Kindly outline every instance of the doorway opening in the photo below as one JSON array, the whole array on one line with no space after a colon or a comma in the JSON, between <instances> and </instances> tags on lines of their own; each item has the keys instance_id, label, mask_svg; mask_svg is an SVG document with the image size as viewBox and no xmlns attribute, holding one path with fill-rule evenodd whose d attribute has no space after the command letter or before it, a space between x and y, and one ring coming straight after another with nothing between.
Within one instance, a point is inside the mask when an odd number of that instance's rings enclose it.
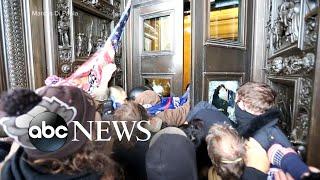
<instances>
[{"instance_id":1,"label":"doorway opening","mask_svg":"<svg viewBox=\"0 0 320 180\"><path fill-rule=\"evenodd\" d=\"M191 45L192 29L191 18L191 5L190 0L184 0L184 26L183 31L184 31L183 55L183 87L185 91L191 81L191 50L192 52Z\"/></svg>"}]
</instances>

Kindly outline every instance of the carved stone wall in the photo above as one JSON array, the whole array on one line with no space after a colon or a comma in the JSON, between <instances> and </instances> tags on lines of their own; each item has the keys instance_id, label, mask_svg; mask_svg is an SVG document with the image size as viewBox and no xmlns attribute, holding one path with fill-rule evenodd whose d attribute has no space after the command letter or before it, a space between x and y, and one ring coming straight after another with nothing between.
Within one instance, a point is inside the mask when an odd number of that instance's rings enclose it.
<instances>
[{"instance_id":1,"label":"carved stone wall","mask_svg":"<svg viewBox=\"0 0 320 180\"><path fill-rule=\"evenodd\" d=\"M316 53L317 31L318 25L316 20L319 1L315 0L268 0L269 8L269 19L266 26L267 35L266 36L267 41L266 73L268 81L278 93L277 104L280 109L283 113L283 117L280 123L280 125L289 138L301 153L304 157L306 152L311 109L313 82L313 76L315 65Z\"/></svg>"}]
</instances>

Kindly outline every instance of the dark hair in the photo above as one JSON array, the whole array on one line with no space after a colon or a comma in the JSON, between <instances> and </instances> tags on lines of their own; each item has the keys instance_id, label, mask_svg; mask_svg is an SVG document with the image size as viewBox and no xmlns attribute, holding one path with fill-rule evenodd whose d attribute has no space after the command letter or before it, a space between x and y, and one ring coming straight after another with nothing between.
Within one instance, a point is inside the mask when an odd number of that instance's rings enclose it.
<instances>
[{"instance_id":1,"label":"dark hair","mask_svg":"<svg viewBox=\"0 0 320 180\"><path fill-rule=\"evenodd\" d=\"M83 172L93 172L101 175L101 179L112 180L119 179L123 179L123 172L121 168L115 161L110 158L112 151L112 142L109 143L93 141L87 141L77 152L65 158L61 159L55 159L53 158L49 159L45 159L28 160L28 163L36 169L40 168L43 172L51 174L75 174ZM93 130L96 131L96 129Z\"/></svg>"},{"instance_id":2,"label":"dark hair","mask_svg":"<svg viewBox=\"0 0 320 180\"><path fill-rule=\"evenodd\" d=\"M42 97L38 95L33 91L29 89L19 89L21 88L17 89L11 90L1 95L1 103L0 110L4 111L8 116L18 116L26 113L29 111L39 103L42 99Z\"/></svg>"},{"instance_id":3,"label":"dark hair","mask_svg":"<svg viewBox=\"0 0 320 180\"><path fill-rule=\"evenodd\" d=\"M240 179L244 169L245 164L244 163L245 149L245 145L244 141L233 128L229 125L215 125L210 128L207 138L206 136L208 153L214 167L217 171L218 175L222 177L222 179L227 179L231 180L236 179Z\"/></svg>"},{"instance_id":4,"label":"dark hair","mask_svg":"<svg viewBox=\"0 0 320 180\"><path fill-rule=\"evenodd\" d=\"M116 164L108 155L108 151L111 152L112 147L109 143L105 143L92 141L88 141L83 147L76 152L69 156L65 158L61 159L46 158L40 159L25 159L30 165L47 173L54 174L60 173L67 174L75 174L81 172L95 172L102 175L102 179L116 179L121 176L121 170ZM16 89L10 91L6 93L1 96L1 107L3 111L7 113L7 115L12 116L20 115L26 113L36 106L43 98L31 90L27 89Z\"/></svg>"},{"instance_id":5,"label":"dark hair","mask_svg":"<svg viewBox=\"0 0 320 180\"><path fill-rule=\"evenodd\" d=\"M181 125L180 127L181 131L182 129L191 141L192 141L196 148L200 146L202 142L205 138L206 135L204 123L201 119L193 119L187 124Z\"/></svg>"},{"instance_id":6,"label":"dark hair","mask_svg":"<svg viewBox=\"0 0 320 180\"><path fill-rule=\"evenodd\" d=\"M257 112L264 113L268 110L275 104L276 92L268 85L264 83L252 82L248 82L240 87L237 91L237 101L243 101L249 109L250 109Z\"/></svg>"}]
</instances>

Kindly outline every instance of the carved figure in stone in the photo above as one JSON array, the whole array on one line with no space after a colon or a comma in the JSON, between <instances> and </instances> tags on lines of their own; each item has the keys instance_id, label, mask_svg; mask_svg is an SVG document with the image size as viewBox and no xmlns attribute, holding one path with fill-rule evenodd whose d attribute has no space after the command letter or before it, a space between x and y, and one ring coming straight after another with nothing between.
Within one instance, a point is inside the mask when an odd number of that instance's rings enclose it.
<instances>
[{"instance_id":1,"label":"carved figure in stone","mask_svg":"<svg viewBox=\"0 0 320 180\"><path fill-rule=\"evenodd\" d=\"M291 20L290 22L289 20L289 26L288 26L286 34L289 42L292 43L293 43L298 40L299 34L300 15L300 4L298 3L297 2L294 6L292 12L291 10L289 16Z\"/></svg>"},{"instance_id":2,"label":"carved figure in stone","mask_svg":"<svg viewBox=\"0 0 320 180\"><path fill-rule=\"evenodd\" d=\"M291 17L293 13L294 3L292 1L288 0L286 0L286 1L282 3L279 7L279 13L280 21L283 22L284 26L287 27L288 27L291 20Z\"/></svg>"},{"instance_id":3,"label":"carved figure in stone","mask_svg":"<svg viewBox=\"0 0 320 180\"><path fill-rule=\"evenodd\" d=\"M296 126L292 132L291 134L291 138L297 143L305 143L308 134L309 120L309 116L306 110L300 110L300 112L298 114L296 121Z\"/></svg>"},{"instance_id":4,"label":"carved figure in stone","mask_svg":"<svg viewBox=\"0 0 320 180\"><path fill-rule=\"evenodd\" d=\"M63 44L60 44L64 47L70 46L69 35L69 17L64 15L62 16L61 17L60 21L58 21L58 30L60 41Z\"/></svg>"},{"instance_id":5,"label":"carved figure in stone","mask_svg":"<svg viewBox=\"0 0 320 180\"><path fill-rule=\"evenodd\" d=\"M79 57L83 56L83 49L84 49L83 45L84 37L84 33L78 33L77 38L77 44L76 48L77 46L76 50L77 50L76 52L76 56Z\"/></svg>"},{"instance_id":6,"label":"carved figure in stone","mask_svg":"<svg viewBox=\"0 0 320 180\"><path fill-rule=\"evenodd\" d=\"M283 64L283 59L282 57L278 57L274 59L271 64L271 71L276 74L278 74L282 72L284 67Z\"/></svg>"},{"instance_id":7,"label":"carved figure in stone","mask_svg":"<svg viewBox=\"0 0 320 180\"><path fill-rule=\"evenodd\" d=\"M283 31L284 33L283 23L279 22L281 21L276 21L273 29L273 46L275 49L279 49L282 45L282 43L281 39L284 34Z\"/></svg>"},{"instance_id":8,"label":"carved figure in stone","mask_svg":"<svg viewBox=\"0 0 320 180\"><path fill-rule=\"evenodd\" d=\"M305 78L306 79L302 79L301 84L301 86L299 94L300 98L299 96L299 105L305 106L310 108L311 104L312 85L313 81L311 79Z\"/></svg>"},{"instance_id":9,"label":"carved figure in stone","mask_svg":"<svg viewBox=\"0 0 320 180\"><path fill-rule=\"evenodd\" d=\"M93 48L93 44L92 40L93 32L92 33L93 29L93 21L92 21L90 30L89 34L87 51L87 56L90 56L92 52Z\"/></svg>"},{"instance_id":10,"label":"carved figure in stone","mask_svg":"<svg viewBox=\"0 0 320 180\"><path fill-rule=\"evenodd\" d=\"M307 53L303 58L302 60L305 72L307 73L311 72L314 68L315 60L315 54L311 53Z\"/></svg>"},{"instance_id":11,"label":"carved figure in stone","mask_svg":"<svg viewBox=\"0 0 320 180\"><path fill-rule=\"evenodd\" d=\"M315 46L317 41L317 37L316 24L316 19L315 17L311 17L306 20L305 31L305 42L306 46Z\"/></svg>"},{"instance_id":12,"label":"carved figure in stone","mask_svg":"<svg viewBox=\"0 0 320 180\"><path fill-rule=\"evenodd\" d=\"M304 63L300 58L295 56L292 56L287 58L290 60L290 66L291 70L290 74L293 74L302 73L304 68L304 64L302 63Z\"/></svg>"},{"instance_id":13,"label":"carved figure in stone","mask_svg":"<svg viewBox=\"0 0 320 180\"><path fill-rule=\"evenodd\" d=\"M278 21L282 23L281 24L283 27L284 34L282 35L280 35L280 37L285 36L285 39L282 39L292 44L298 40L299 31L300 11L300 5L298 2L296 3L291 0L287 0L280 5L278 11L279 9L279 18L276 23L275 26L279 26ZM279 48L279 44L278 43L275 47ZM280 39L278 36L277 41Z\"/></svg>"}]
</instances>

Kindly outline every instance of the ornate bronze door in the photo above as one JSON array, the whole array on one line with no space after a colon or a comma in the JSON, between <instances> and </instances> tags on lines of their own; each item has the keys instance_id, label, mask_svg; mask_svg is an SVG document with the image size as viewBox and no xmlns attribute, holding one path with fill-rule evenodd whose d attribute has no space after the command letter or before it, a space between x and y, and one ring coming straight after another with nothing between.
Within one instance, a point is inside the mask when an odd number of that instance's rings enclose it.
<instances>
[{"instance_id":1,"label":"ornate bronze door","mask_svg":"<svg viewBox=\"0 0 320 180\"><path fill-rule=\"evenodd\" d=\"M192 21L193 25L192 40L192 72L193 76L192 80L192 84L194 88L192 96L193 104L203 100L215 105L225 113L231 119L235 120L234 112L234 96L236 91L239 86L250 79L251 70L252 34L253 10L253 1L249 0L200 0L192 0ZM233 102L227 105L226 102Z\"/></svg>"},{"instance_id":2,"label":"ornate bronze door","mask_svg":"<svg viewBox=\"0 0 320 180\"><path fill-rule=\"evenodd\" d=\"M133 3L132 26L129 33L133 41L130 46L132 49L132 54L129 54L129 63L131 64L128 75L129 89L136 86L143 85L149 85L157 92L165 96L175 95L176 96L182 94L183 73L183 0L155 0L151 1L137 1Z\"/></svg>"}]
</instances>

